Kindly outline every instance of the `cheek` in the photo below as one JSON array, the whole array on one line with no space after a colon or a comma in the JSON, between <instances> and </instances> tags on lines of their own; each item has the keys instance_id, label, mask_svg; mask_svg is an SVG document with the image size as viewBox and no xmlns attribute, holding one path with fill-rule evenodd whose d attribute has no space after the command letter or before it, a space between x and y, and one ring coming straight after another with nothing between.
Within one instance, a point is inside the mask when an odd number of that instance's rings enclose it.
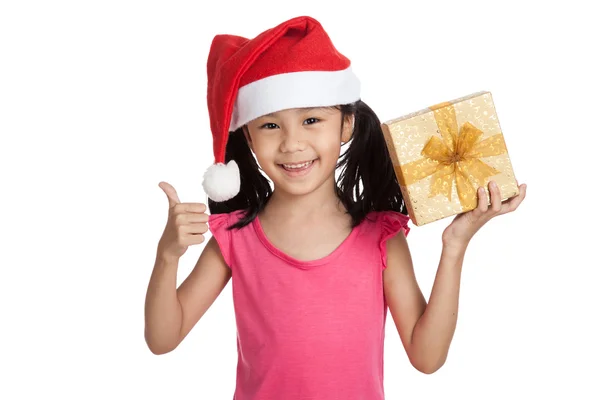
<instances>
[{"instance_id":1,"label":"cheek","mask_svg":"<svg viewBox=\"0 0 600 400\"><path fill-rule=\"evenodd\" d=\"M332 135L330 136L328 135L327 137L323 137L319 142L318 147L320 151L322 157L333 158L338 159L341 147L341 144L338 138Z\"/></svg>"},{"instance_id":2,"label":"cheek","mask_svg":"<svg viewBox=\"0 0 600 400\"><path fill-rule=\"evenodd\" d=\"M264 164L269 161L271 161L275 156L277 151L278 145L274 140L269 140L263 137L253 141L253 151L256 157L260 164Z\"/></svg>"}]
</instances>

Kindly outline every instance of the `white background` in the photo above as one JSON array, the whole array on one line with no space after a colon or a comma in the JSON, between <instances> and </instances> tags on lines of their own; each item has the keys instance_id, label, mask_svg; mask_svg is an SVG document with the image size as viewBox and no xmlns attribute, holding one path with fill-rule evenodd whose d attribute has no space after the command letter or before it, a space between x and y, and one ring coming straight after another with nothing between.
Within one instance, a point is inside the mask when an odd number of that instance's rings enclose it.
<instances>
[{"instance_id":1,"label":"white background","mask_svg":"<svg viewBox=\"0 0 600 400\"><path fill-rule=\"evenodd\" d=\"M145 293L167 213L167 198L157 184L163 179L173 184L184 202L205 202L200 178L213 159L206 99L206 60L212 36L221 32L251 37L296 15L311 15L322 22L339 50L350 58L363 86L363 99L385 120L481 90L491 90L518 181L528 184L528 197L517 212L494 219L474 237L464 263L458 326L446 366L432 375L423 375L410 366L392 322L388 320L385 353L385 388L388 399L600 399L599 366L598 224L599 78L597 13L580 2L410 2L261 1L161 1L1 1L0 5L0 150L1 308L0 399L232 399L235 381L236 335L230 284L183 343L173 352L157 357L148 350L143 338ZM440 254L442 233L450 218L421 227L414 227L408 238L419 283L428 299ZM187 276L203 248L195 245L180 261L179 283Z\"/></svg>"}]
</instances>

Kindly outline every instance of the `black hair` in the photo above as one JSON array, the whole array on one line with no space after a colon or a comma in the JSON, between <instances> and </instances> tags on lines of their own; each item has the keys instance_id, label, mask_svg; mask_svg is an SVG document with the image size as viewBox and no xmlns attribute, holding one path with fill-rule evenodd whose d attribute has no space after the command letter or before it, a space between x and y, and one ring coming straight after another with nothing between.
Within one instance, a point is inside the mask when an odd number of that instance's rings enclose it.
<instances>
[{"instance_id":1,"label":"black hair","mask_svg":"<svg viewBox=\"0 0 600 400\"><path fill-rule=\"evenodd\" d=\"M382 131L380 120L371 108L361 100L354 103L334 107L342 112L342 124L348 116L354 115L354 128L346 151L341 155L337 165L341 172L337 180L337 196L352 218L354 228L372 211L396 211L407 215L406 207ZM226 149L225 162L235 160L239 167L241 184L239 193L232 199L221 202L215 202L209 198L208 204L211 214L227 213L239 210L245 210L245 215L229 229L244 227L251 222L265 206L273 192L269 181L261 172L244 135L243 128L230 133Z\"/></svg>"}]
</instances>

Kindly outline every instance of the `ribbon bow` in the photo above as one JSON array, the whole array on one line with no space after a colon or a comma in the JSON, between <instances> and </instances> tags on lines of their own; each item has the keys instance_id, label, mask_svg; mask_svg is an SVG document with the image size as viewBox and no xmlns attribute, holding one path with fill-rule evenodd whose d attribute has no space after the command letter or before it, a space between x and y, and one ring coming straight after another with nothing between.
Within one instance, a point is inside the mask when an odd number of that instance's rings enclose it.
<instances>
[{"instance_id":1,"label":"ribbon bow","mask_svg":"<svg viewBox=\"0 0 600 400\"><path fill-rule=\"evenodd\" d=\"M485 180L501 172L480 160L481 157L496 156L507 152L502 133L496 134L480 142L482 131L469 122L465 122L459 130L454 107L451 103L445 102L431 107L442 139L433 135L422 149L421 154L424 158L406 164L401 167L401 182L405 187L431 175L430 193L428 197L433 197L439 194L443 194L451 201L453 181L455 182L460 203L464 211L474 209L477 204L476 188L471 181L475 181L476 186L485 186Z\"/></svg>"}]
</instances>

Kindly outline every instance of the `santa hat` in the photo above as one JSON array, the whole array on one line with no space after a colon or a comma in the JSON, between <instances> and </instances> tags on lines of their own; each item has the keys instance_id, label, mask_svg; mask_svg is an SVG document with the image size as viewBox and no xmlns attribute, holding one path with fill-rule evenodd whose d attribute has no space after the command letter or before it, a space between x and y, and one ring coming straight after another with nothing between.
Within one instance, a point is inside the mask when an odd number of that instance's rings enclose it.
<instances>
[{"instance_id":1,"label":"santa hat","mask_svg":"<svg viewBox=\"0 0 600 400\"><path fill-rule=\"evenodd\" d=\"M350 60L338 52L320 23L312 18L304 16L291 19L250 39L232 35L216 35L212 42L207 62L208 84L207 100L213 141L214 163L204 173L203 189L213 201L223 201L233 198L240 191L240 177L238 166L233 160L225 165L225 152L229 134L252 120L269 113L292 108L329 106L351 103L360 99L360 82L351 69Z\"/></svg>"}]
</instances>

